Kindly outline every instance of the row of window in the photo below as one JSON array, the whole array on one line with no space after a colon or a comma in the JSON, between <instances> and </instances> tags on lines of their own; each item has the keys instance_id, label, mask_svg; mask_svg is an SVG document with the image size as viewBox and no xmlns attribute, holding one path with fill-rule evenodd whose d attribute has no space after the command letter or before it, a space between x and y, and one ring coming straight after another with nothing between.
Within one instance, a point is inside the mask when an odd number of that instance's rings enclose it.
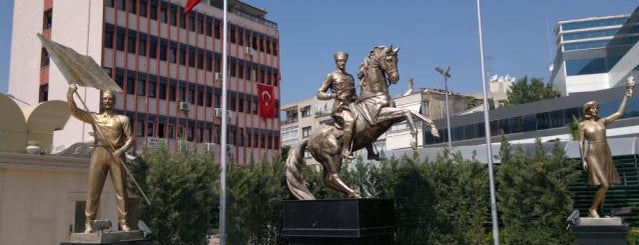
<instances>
[{"instance_id":1,"label":"row of window","mask_svg":"<svg viewBox=\"0 0 639 245\"><path fill-rule=\"evenodd\" d=\"M135 126L134 131L135 135L139 137L153 137L171 139L184 139L191 142L208 143L220 143L221 130L221 126L217 124L198 122L191 120L180 119L180 123L176 123L175 118L169 120L165 117L160 117L158 123L152 118L144 120L144 115L139 113L136 121L133 113L127 113L130 118L134 119ZM278 131L252 128L243 128L231 125L227 129L227 144L237 146L267 149L279 149L279 143L280 137Z\"/></svg>"},{"instance_id":2,"label":"row of window","mask_svg":"<svg viewBox=\"0 0 639 245\"><path fill-rule=\"evenodd\" d=\"M142 17L148 17L153 20L155 20L195 32L219 39L221 38L222 24L220 20L192 11L188 16L183 14L185 8L175 4L164 2L160 3L156 0L146 1L148 0L105 0L105 6L114 8L134 14L138 14ZM278 42L276 38L240 27L229 23L229 28L230 34L229 38L231 43L242 45L270 54L278 56Z\"/></svg>"},{"instance_id":3,"label":"row of window","mask_svg":"<svg viewBox=\"0 0 639 245\"><path fill-rule=\"evenodd\" d=\"M211 51L184 44L179 44L174 41L149 35L145 33L140 33L130 30L127 32L124 28L106 24L105 27L105 33L104 48L126 51L129 53L169 62L208 71L220 72L221 68L221 54ZM280 77L278 69L253 62L233 57L229 57L229 76L241 79L250 79L262 83L278 86Z\"/></svg>"},{"instance_id":4,"label":"row of window","mask_svg":"<svg viewBox=\"0 0 639 245\"><path fill-rule=\"evenodd\" d=\"M114 81L128 94L143 96L164 100L180 102L184 101L194 105L219 108L221 105L221 89L208 86L191 84L184 81L178 81L164 77L156 76L148 76L143 73L139 73L136 80L135 72L117 68L114 76ZM233 91L228 91L228 109L240 113L247 113L258 114L258 97L255 95ZM279 111L279 100L275 100L275 109ZM111 68L105 68L107 74L111 75ZM127 75L125 80L125 73Z\"/></svg>"},{"instance_id":5,"label":"row of window","mask_svg":"<svg viewBox=\"0 0 639 245\"><path fill-rule=\"evenodd\" d=\"M506 134L529 132L548 129L565 127L574 120L582 118L582 112L580 107L566 109L548 112L543 112L530 115L507 118L490 121L491 135L497 135L502 132ZM465 140L485 137L485 130L484 123L476 123L467 125L458 126L451 129L453 141ZM617 111L619 107L620 101L613 101L600 104L599 111L599 115L603 116L607 116ZM444 128L439 130L440 138L436 138L425 131L424 145L432 144L445 143L447 139L447 130ZM628 101L627 109L623 118L639 117L639 98L633 98Z\"/></svg>"},{"instance_id":6,"label":"row of window","mask_svg":"<svg viewBox=\"0 0 639 245\"><path fill-rule=\"evenodd\" d=\"M577 75L595 74L600 73L604 73L609 72L611 68L615 66L618 61L620 60L621 56L611 56L603 58L594 58L574 60L566 60L566 73L568 76Z\"/></svg>"},{"instance_id":7,"label":"row of window","mask_svg":"<svg viewBox=\"0 0 639 245\"><path fill-rule=\"evenodd\" d=\"M590 28L609 26L618 25L623 25L629 17L621 17L619 18L606 19L598 20L583 21L577 22L565 23L561 25L562 32L563 31Z\"/></svg>"}]
</instances>

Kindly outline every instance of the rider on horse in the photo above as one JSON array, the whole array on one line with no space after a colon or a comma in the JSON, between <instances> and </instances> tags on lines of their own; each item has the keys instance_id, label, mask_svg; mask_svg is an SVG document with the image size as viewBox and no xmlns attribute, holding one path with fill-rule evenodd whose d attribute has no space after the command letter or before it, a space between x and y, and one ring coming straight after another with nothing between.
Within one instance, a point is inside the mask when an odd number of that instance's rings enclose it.
<instances>
[{"instance_id":1,"label":"rider on horse","mask_svg":"<svg viewBox=\"0 0 639 245\"><path fill-rule=\"evenodd\" d=\"M353 103L357 101L357 97L354 82L353 76L346 72L345 68L348 57L348 53L342 51L335 53L334 57L337 69L327 75L319 89L316 97L321 100L327 100L334 99L331 115L335 122L335 128L343 130L342 143L342 163L350 162L353 158L351 151L351 147L354 129L354 122L357 116L353 107ZM366 146L368 153L368 158L371 159L379 160L379 156L375 154L372 144ZM330 87L332 93L326 93Z\"/></svg>"}]
</instances>

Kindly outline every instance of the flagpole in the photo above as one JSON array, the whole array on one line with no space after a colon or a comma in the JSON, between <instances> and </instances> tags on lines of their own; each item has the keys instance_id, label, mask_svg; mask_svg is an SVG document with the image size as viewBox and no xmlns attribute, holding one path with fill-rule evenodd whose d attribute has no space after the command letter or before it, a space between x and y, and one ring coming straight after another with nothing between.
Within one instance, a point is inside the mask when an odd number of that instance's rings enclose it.
<instances>
[{"instance_id":1,"label":"flagpole","mask_svg":"<svg viewBox=\"0 0 639 245\"><path fill-rule=\"evenodd\" d=\"M227 150L227 64L227 44L227 24L228 0L223 0L223 32L222 65L222 96L221 111L222 109L221 118L221 149L220 153L221 161L220 188L220 198L219 229L220 245L226 245L226 181L227 159L226 148Z\"/></svg>"},{"instance_id":2,"label":"flagpole","mask_svg":"<svg viewBox=\"0 0 639 245\"><path fill-rule=\"evenodd\" d=\"M483 95L484 113L485 132L487 153L487 159L489 179L490 199L492 222L492 229L493 241L495 245L500 245L499 234L499 230L497 208L496 204L495 187L493 164L493 157L491 141L491 132L489 118L489 109L485 76L484 48L483 44L482 25L481 11L480 4L480 0L476 0L479 39L481 74Z\"/></svg>"}]
</instances>

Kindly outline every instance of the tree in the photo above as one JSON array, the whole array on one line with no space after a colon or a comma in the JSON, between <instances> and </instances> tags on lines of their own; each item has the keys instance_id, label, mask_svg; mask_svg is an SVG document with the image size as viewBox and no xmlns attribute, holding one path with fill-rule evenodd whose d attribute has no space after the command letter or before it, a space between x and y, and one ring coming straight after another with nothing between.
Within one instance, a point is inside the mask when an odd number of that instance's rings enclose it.
<instances>
[{"instance_id":1,"label":"tree","mask_svg":"<svg viewBox=\"0 0 639 245\"><path fill-rule=\"evenodd\" d=\"M550 149L545 149L538 139L532 151L531 157L526 158L524 150L520 148L513 150L505 137L502 137L502 142L500 154L501 163L497 170L496 176L498 187L497 194L498 206L503 224L502 239L504 244L570 244L572 238L565 228L565 217L570 214L573 207L573 197L568 188L576 179L578 173L574 170L575 162L566 157L558 142Z\"/></svg>"},{"instance_id":2,"label":"tree","mask_svg":"<svg viewBox=\"0 0 639 245\"><path fill-rule=\"evenodd\" d=\"M533 78L529 81L528 77L523 77L517 81L512 85L510 89L507 93L507 99L506 106L510 106L515 105L528 103L541 100L560 97L560 93L553 88L553 84L551 83L544 84L540 78Z\"/></svg>"},{"instance_id":3,"label":"tree","mask_svg":"<svg viewBox=\"0 0 639 245\"><path fill-rule=\"evenodd\" d=\"M219 179L216 175L220 172L215 168L212 155L197 155L192 152L171 153L166 148L148 152L137 158L137 164L132 166L133 170L150 200L151 205L141 204L141 218L148 223L152 231L152 238L162 244L205 244L207 231L210 227L211 220L217 216L215 207L214 180Z\"/></svg>"}]
</instances>

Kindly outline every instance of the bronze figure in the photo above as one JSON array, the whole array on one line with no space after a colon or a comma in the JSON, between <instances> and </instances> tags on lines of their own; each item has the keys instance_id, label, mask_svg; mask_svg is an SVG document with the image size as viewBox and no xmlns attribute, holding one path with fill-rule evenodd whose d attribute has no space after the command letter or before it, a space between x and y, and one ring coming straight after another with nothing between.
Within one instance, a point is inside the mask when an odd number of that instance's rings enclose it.
<instances>
[{"instance_id":1,"label":"bronze figure","mask_svg":"<svg viewBox=\"0 0 639 245\"><path fill-rule=\"evenodd\" d=\"M351 149L354 126L354 121L357 114L353 113L354 109L352 107L353 103L357 101L356 91L353 76L345 71L346 65L348 58L348 53L340 51L334 55L335 63L337 69L333 72L327 74L317 93L317 98L321 100L327 100L334 99L331 114L337 129L343 130L342 141L342 163L346 164L353 159ZM375 153L372 143L366 146L368 153L368 159L379 160L379 155ZM327 93L327 89L331 89L331 93Z\"/></svg>"},{"instance_id":2,"label":"bronze figure","mask_svg":"<svg viewBox=\"0 0 639 245\"><path fill-rule=\"evenodd\" d=\"M594 198L589 210L589 217L595 218L599 218L598 209L603 203L610 184L621 184L618 173L612 160L612 154L606 138L606 126L618 119L623 117L626 106L627 99L632 96L634 87L633 77L631 75L628 79L628 84L627 89L620 104L618 111L606 117L602 118L598 118L599 104L595 101L590 101L584 104L583 109L584 119L578 124L579 140L579 145L583 169L588 171L588 176L587 185L598 185L599 187L595 193ZM587 151L585 147L585 141L588 142Z\"/></svg>"},{"instance_id":3,"label":"bronze figure","mask_svg":"<svg viewBox=\"0 0 639 245\"><path fill-rule=\"evenodd\" d=\"M339 171L343 163L344 146L351 146L353 151L369 146L382 134L395 123L407 120L411 131L411 146L416 149L417 131L412 117L418 118L431 127L431 132L434 136L439 137L437 130L431 120L420 114L409 110L396 108L388 92L388 86L399 81L399 74L397 68L398 56L398 48L383 46L377 46L372 49L360 67L358 76L362 90L358 101L354 100L350 86L344 85L344 91L333 90L333 95L327 96L325 92L329 86L321 85L318 97L331 99L345 94L344 100L350 102L349 106L342 106L343 111L348 111L353 122L352 144L344 144L344 138L345 130L341 130L339 125L325 125L314 130L310 136L292 149L286 162L287 168L286 173L288 188L298 199L311 200L315 198L305 185L301 169L303 165L302 161L304 150L307 148L315 160L323 165L324 180L327 186L345 194L350 197L361 198L360 194L355 191L343 182L339 176ZM337 59L345 56L338 53L335 58L339 71L341 62ZM336 83L332 73L327 76L328 83ZM345 75L337 79L348 80Z\"/></svg>"},{"instance_id":4,"label":"bronze figure","mask_svg":"<svg viewBox=\"0 0 639 245\"><path fill-rule=\"evenodd\" d=\"M68 104L72 115L83 122L91 124L95 133L95 137L94 148L91 157L88 178L88 193L85 211L86 219L85 228L85 233L90 233L94 231L91 221L95 220L99 204L100 196L108 173L113 184L116 200L120 229L124 231L130 231L127 221L127 211L126 206L127 198L125 169L123 169L124 159L124 153L132 146L134 139L128 116L114 114L112 110L115 102L113 93L109 91L103 91L101 100L104 112L100 114L87 111L78 108L74 101L73 94L77 89L77 85L73 85L68 89L67 96Z\"/></svg>"}]
</instances>

